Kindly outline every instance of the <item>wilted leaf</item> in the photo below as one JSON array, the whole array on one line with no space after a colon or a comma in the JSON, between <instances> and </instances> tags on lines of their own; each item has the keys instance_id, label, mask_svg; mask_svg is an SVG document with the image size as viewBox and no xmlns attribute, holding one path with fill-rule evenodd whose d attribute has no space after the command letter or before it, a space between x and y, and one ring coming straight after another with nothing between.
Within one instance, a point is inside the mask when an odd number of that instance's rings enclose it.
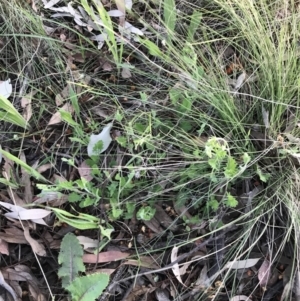
<instances>
[{"instance_id":1,"label":"wilted leaf","mask_svg":"<svg viewBox=\"0 0 300 301\"><path fill-rule=\"evenodd\" d=\"M10 83L10 79L9 79L5 81L2 81L0 84L0 95L1 95L6 98L9 98L12 92L12 85Z\"/></svg>"},{"instance_id":2,"label":"wilted leaf","mask_svg":"<svg viewBox=\"0 0 300 301\"><path fill-rule=\"evenodd\" d=\"M84 254L83 257L83 262L88 263L101 263L105 262L116 261L121 260L128 257L131 254L127 253L118 251L108 251L106 252L101 252L97 254Z\"/></svg>"},{"instance_id":3,"label":"wilted leaf","mask_svg":"<svg viewBox=\"0 0 300 301\"><path fill-rule=\"evenodd\" d=\"M24 235L27 241L30 245L34 253L35 253L40 256L46 256L47 254L45 249L44 246L30 236L29 229L30 228L26 227L24 229Z\"/></svg>"},{"instance_id":4,"label":"wilted leaf","mask_svg":"<svg viewBox=\"0 0 300 301\"><path fill-rule=\"evenodd\" d=\"M96 135L92 134L90 137L90 140L87 149L88 155L89 157L96 156L97 156L106 150L109 146L112 140L112 139L110 135L110 131L114 123L110 123L105 126L100 134Z\"/></svg>"}]
</instances>

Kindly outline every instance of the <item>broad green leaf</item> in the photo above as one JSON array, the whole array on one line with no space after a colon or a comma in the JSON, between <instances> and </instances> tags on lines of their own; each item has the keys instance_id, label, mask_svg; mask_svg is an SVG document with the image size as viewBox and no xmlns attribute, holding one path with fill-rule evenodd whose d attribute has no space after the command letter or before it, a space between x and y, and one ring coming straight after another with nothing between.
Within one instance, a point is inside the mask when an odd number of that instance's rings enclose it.
<instances>
[{"instance_id":1,"label":"broad green leaf","mask_svg":"<svg viewBox=\"0 0 300 301\"><path fill-rule=\"evenodd\" d=\"M65 235L62 241L61 246L60 252L58 258L58 262L61 266L58 271L58 275L62 280L62 285L64 289L71 284L79 274L79 272L85 272L85 267L82 260L83 254L83 250L76 236L71 233Z\"/></svg>"},{"instance_id":2,"label":"broad green leaf","mask_svg":"<svg viewBox=\"0 0 300 301\"><path fill-rule=\"evenodd\" d=\"M71 293L72 297L72 301L89 301L97 299L102 294L103 290L107 287L109 280L109 275L102 273L94 273L96 274L89 275L82 277L76 278L67 288L67 290Z\"/></svg>"}]
</instances>

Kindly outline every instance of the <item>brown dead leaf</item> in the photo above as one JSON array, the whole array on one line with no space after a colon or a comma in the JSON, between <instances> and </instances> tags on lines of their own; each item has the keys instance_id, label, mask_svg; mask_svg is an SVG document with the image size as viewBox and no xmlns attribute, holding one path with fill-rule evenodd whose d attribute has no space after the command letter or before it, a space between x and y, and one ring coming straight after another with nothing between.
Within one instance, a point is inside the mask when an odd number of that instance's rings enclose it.
<instances>
[{"instance_id":1,"label":"brown dead leaf","mask_svg":"<svg viewBox=\"0 0 300 301\"><path fill-rule=\"evenodd\" d=\"M21 183L23 185L24 189L24 197L25 203L29 204L32 203L33 198L32 187L30 179L30 176L25 168L21 167L22 174ZM26 158L24 152L21 152L20 156L20 160L22 160L25 164L26 162Z\"/></svg>"},{"instance_id":2,"label":"brown dead leaf","mask_svg":"<svg viewBox=\"0 0 300 301\"><path fill-rule=\"evenodd\" d=\"M270 278L270 274L271 266L270 261L267 259L265 259L260 267L258 271L258 278L260 286L264 289L266 289L267 286Z\"/></svg>"},{"instance_id":3,"label":"brown dead leaf","mask_svg":"<svg viewBox=\"0 0 300 301\"><path fill-rule=\"evenodd\" d=\"M9 255L8 243L4 240L2 239L0 239L0 253L2 254Z\"/></svg>"},{"instance_id":4,"label":"brown dead leaf","mask_svg":"<svg viewBox=\"0 0 300 301\"><path fill-rule=\"evenodd\" d=\"M16 294L18 298L18 301L22 301L22 289L19 283L20 282L9 280L7 280L8 284L12 287Z\"/></svg>"},{"instance_id":5,"label":"brown dead leaf","mask_svg":"<svg viewBox=\"0 0 300 301\"><path fill-rule=\"evenodd\" d=\"M6 268L2 270L3 277L6 279L12 280L15 281L24 281L31 280L32 278L30 274L26 271L16 270L12 268Z\"/></svg>"},{"instance_id":6,"label":"brown dead leaf","mask_svg":"<svg viewBox=\"0 0 300 301\"><path fill-rule=\"evenodd\" d=\"M3 276L0 270L0 286L10 293L10 294L14 301L18 301L17 295L16 294L10 285L5 281Z\"/></svg>"},{"instance_id":7,"label":"brown dead leaf","mask_svg":"<svg viewBox=\"0 0 300 301\"><path fill-rule=\"evenodd\" d=\"M92 171L90 166L85 162L87 161L83 161L79 167L78 166L78 170L80 177L81 177L87 180L87 181L91 181L93 178L92 173L91 175L91 171Z\"/></svg>"},{"instance_id":8,"label":"brown dead leaf","mask_svg":"<svg viewBox=\"0 0 300 301\"><path fill-rule=\"evenodd\" d=\"M51 118L48 124L48 125L52 125L60 123L62 120L61 115L59 111L57 111ZM60 109L70 113L71 114L75 113L74 112L74 109L72 105L69 103L67 103Z\"/></svg>"},{"instance_id":9,"label":"brown dead leaf","mask_svg":"<svg viewBox=\"0 0 300 301\"><path fill-rule=\"evenodd\" d=\"M29 121L32 116L32 98L36 92L37 91L32 91L27 95L25 95L25 96L21 98L21 104L22 108L24 108L23 112L23 116L26 121Z\"/></svg>"},{"instance_id":10,"label":"brown dead leaf","mask_svg":"<svg viewBox=\"0 0 300 301\"><path fill-rule=\"evenodd\" d=\"M118 251L109 251L105 252L101 252L97 254L84 254L83 257L83 262L86 263L101 263L105 262L116 261L121 260L126 258L131 254Z\"/></svg>"},{"instance_id":11,"label":"brown dead leaf","mask_svg":"<svg viewBox=\"0 0 300 301\"><path fill-rule=\"evenodd\" d=\"M8 242L8 243L23 244L28 244L24 236L24 232L18 228L14 227L9 227L11 228L4 229L5 233L4 232L0 232L1 239L2 239Z\"/></svg>"},{"instance_id":12,"label":"brown dead leaf","mask_svg":"<svg viewBox=\"0 0 300 301\"><path fill-rule=\"evenodd\" d=\"M46 163L48 164L44 164L40 166L37 168L37 172L41 174L42 173L52 168L53 166L53 164L51 163Z\"/></svg>"},{"instance_id":13,"label":"brown dead leaf","mask_svg":"<svg viewBox=\"0 0 300 301\"><path fill-rule=\"evenodd\" d=\"M27 241L30 245L34 253L35 252L37 255L42 256L46 256L47 254L45 249L44 246L30 236L29 229L30 228L26 227L24 229L24 235Z\"/></svg>"}]
</instances>

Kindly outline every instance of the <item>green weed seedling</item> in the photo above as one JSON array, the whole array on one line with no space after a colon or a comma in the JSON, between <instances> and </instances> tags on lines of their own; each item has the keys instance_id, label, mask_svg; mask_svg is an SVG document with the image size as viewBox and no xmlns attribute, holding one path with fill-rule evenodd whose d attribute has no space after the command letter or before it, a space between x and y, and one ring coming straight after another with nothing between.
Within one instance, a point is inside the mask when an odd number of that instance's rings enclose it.
<instances>
[{"instance_id":1,"label":"green weed seedling","mask_svg":"<svg viewBox=\"0 0 300 301\"><path fill-rule=\"evenodd\" d=\"M99 297L107 286L109 281L109 275L102 273L96 273L91 275L81 276L80 273L85 273L85 267L82 258L83 254L83 250L78 240L74 234L68 233L62 240L60 252L58 257L58 261L61 266L58 271L58 275L62 281L62 287L69 292L72 297L72 301L89 301L94 300Z\"/></svg>"}]
</instances>

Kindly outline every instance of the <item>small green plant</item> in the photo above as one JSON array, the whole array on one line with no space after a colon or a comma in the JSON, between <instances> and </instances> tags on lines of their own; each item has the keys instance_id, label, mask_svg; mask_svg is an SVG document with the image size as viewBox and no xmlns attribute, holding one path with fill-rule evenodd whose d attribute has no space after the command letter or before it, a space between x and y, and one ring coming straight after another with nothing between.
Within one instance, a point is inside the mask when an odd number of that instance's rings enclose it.
<instances>
[{"instance_id":1,"label":"small green plant","mask_svg":"<svg viewBox=\"0 0 300 301\"><path fill-rule=\"evenodd\" d=\"M58 257L58 261L61 266L58 271L58 275L62 281L62 287L70 293L72 297L72 301L87 301L94 300L99 297L107 286L109 281L109 275L102 273L96 273L91 275L83 276L79 274L85 272L85 267L82 258L83 254L83 250L79 243L79 242L75 235L69 232L62 240L60 252Z\"/></svg>"},{"instance_id":2,"label":"small green plant","mask_svg":"<svg viewBox=\"0 0 300 301\"><path fill-rule=\"evenodd\" d=\"M150 206L144 206L146 207L141 207L138 211L136 215L137 219L139 220L143 220L148 221L152 219L154 217L155 213L156 210Z\"/></svg>"}]
</instances>

